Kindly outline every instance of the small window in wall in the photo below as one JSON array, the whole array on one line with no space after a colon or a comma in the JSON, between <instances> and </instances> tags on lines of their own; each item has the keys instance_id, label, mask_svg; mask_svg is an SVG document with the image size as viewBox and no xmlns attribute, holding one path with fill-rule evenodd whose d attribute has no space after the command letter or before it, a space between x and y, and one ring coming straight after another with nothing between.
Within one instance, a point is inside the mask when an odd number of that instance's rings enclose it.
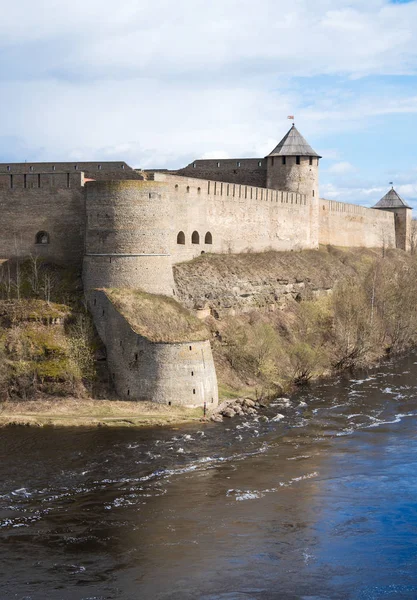
<instances>
[{"instance_id":1,"label":"small window in wall","mask_svg":"<svg viewBox=\"0 0 417 600\"><path fill-rule=\"evenodd\" d=\"M189 350L192 351L192 346L189 346Z\"/></svg>"},{"instance_id":2,"label":"small window in wall","mask_svg":"<svg viewBox=\"0 0 417 600\"><path fill-rule=\"evenodd\" d=\"M197 193L200 194L201 193L201 189L199 186L197 189Z\"/></svg>"},{"instance_id":3,"label":"small window in wall","mask_svg":"<svg viewBox=\"0 0 417 600\"><path fill-rule=\"evenodd\" d=\"M102 165L100 164L97 166L98 170L101 170L102 169Z\"/></svg>"},{"instance_id":4,"label":"small window in wall","mask_svg":"<svg viewBox=\"0 0 417 600\"><path fill-rule=\"evenodd\" d=\"M196 389L193 389L193 393L195 396L196 392Z\"/></svg>"},{"instance_id":5,"label":"small window in wall","mask_svg":"<svg viewBox=\"0 0 417 600\"><path fill-rule=\"evenodd\" d=\"M74 165L74 170L77 170L78 169L78 165Z\"/></svg>"},{"instance_id":6,"label":"small window in wall","mask_svg":"<svg viewBox=\"0 0 417 600\"><path fill-rule=\"evenodd\" d=\"M262 161L258 161L258 166L261 167L262 165Z\"/></svg>"},{"instance_id":7,"label":"small window in wall","mask_svg":"<svg viewBox=\"0 0 417 600\"><path fill-rule=\"evenodd\" d=\"M32 166L30 166L30 171L33 171L34 169L34 167Z\"/></svg>"},{"instance_id":8,"label":"small window in wall","mask_svg":"<svg viewBox=\"0 0 417 600\"><path fill-rule=\"evenodd\" d=\"M179 187L178 189L178 184L176 184L175 187L175 191L178 191Z\"/></svg>"},{"instance_id":9,"label":"small window in wall","mask_svg":"<svg viewBox=\"0 0 417 600\"><path fill-rule=\"evenodd\" d=\"M46 245L50 243L50 238L48 233L44 231L41 231L36 234L35 241L36 244Z\"/></svg>"},{"instance_id":10,"label":"small window in wall","mask_svg":"<svg viewBox=\"0 0 417 600\"><path fill-rule=\"evenodd\" d=\"M241 167L241 162L238 161L237 163L237 167Z\"/></svg>"},{"instance_id":11,"label":"small window in wall","mask_svg":"<svg viewBox=\"0 0 417 600\"><path fill-rule=\"evenodd\" d=\"M196 166L196 163L193 163L193 168L196 168L197 164Z\"/></svg>"},{"instance_id":12,"label":"small window in wall","mask_svg":"<svg viewBox=\"0 0 417 600\"><path fill-rule=\"evenodd\" d=\"M190 191L190 186L187 186L186 190L188 194Z\"/></svg>"},{"instance_id":13,"label":"small window in wall","mask_svg":"<svg viewBox=\"0 0 417 600\"><path fill-rule=\"evenodd\" d=\"M220 165L220 162L217 162L217 166L219 169Z\"/></svg>"},{"instance_id":14,"label":"small window in wall","mask_svg":"<svg viewBox=\"0 0 417 600\"><path fill-rule=\"evenodd\" d=\"M299 165L300 165L300 156L296 156L296 164Z\"/></svg>"},{"instance_id":15,"label":"small window in wall","mask_svg":"<svg viewBox=\"0 0 417 600\"><path fill-rule=\"evenodd\" d=\"M125 165L123 163L121 166L121 169L125 169Z\"/></svg>"},{"instance_id":16,"label":"small window in wall","mask_svg":"<svg viewBox=\"0 0 417 600\"><path fill-rule=\"evenodd\" d=\"M309 157L309 165L312 166L313 164L313 157Z\"/></svg>"},{"instance_id":17,"label":"small window in wall","mask_svg":"<svg viewBox=\"0 0 417 600\"><path fill-rule=\"evenodd\" d=\"M7 166L7 171L10 171L11 169L11 167L9 166Z\"/></svg>"},{"instance_id":18,"label":"small window in wall","mask_svg":"<svg viewBox=\"0 0 417 600\"><path fill-rule=\"evenodd\" d=\"M284 155L282 158L282 165L286 165L286 158Z\"/></svg>"},{"instance_id":19,"label":"small window in wall","mask_svg":"<svg viewBox=\"0 0 417 600\"><path fill-rule=\"evenodd\" d=\"M312 195L314 198L315 194L315 190L312 190Z\"/></svg>"},{"instance_id":20,"label":"small window in wall","mask_svg":"<svg viewBox=\"0 0 417 600\"><path fill-rule=\"evenodd\" d=\"M56 166L54 164L52 167L53 172L54 171L56 170Z\"/></svg>"},{"instance_id":21,"label":"small window in wall","mask_svg":"<svg viewBox=\"0 0 417 600\"><path fill-rule=\"evenodd\" d=\"M180 231L177 236L177 244L184 245L185 245L185 235L183 231Z\"/></svg>"},{"instance_id":22,"label":"small window in wall","mask_svg":"<svg viewBox=\"0 0 417 600\"><path fill-rule=\"evenodd\" d=\"M212 244L212 234L209 232L207 232L205 236L205 244Z\"/></svg>"},{"instance_id":23,"label":"small window in wall","mask_svg":"<svg viewBox=\"0 0 417 600\"><path fill-rule=\"evenodd\" d=\"M200 237L198 232L196 231L195 230L192 234L192 239L191 237L192 244L199 244L200 242Z\"/></svg>"}]
</instances>

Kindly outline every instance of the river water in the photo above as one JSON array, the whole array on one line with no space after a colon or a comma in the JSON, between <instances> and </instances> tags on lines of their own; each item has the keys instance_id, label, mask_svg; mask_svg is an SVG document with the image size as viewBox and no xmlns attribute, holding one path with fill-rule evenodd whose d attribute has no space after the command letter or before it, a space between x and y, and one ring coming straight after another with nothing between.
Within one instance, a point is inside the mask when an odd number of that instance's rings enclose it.
<instances>
[{"instance_id":1,"label":"river water","mask_svg":"<svg viewBox=\"0 0 417 600\"><path fill-rule=\"evenodd\" d=\"M326 381L293 397L290 409L271 407L264 412L268 420L237 418L224 423L151 430L6 428L0 431L0 599L51 600L157 599L164 600L374 599L417 599L417 353L352 379L343 378Z\"/></svg>"}]
</instances>

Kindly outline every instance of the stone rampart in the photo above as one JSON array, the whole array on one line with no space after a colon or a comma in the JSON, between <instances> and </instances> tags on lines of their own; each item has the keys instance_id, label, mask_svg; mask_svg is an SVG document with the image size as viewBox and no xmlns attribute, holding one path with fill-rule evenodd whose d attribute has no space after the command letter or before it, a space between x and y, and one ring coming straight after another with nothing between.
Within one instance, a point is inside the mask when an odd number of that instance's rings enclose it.
<instances>
[{"instance_id":1,"label":"stone rampart","mask_svg":"<svg viewBox=\"0 0 417 600\"><path fill-rule=\"evenodd\" d=\"M0 174L0 210L2 229L0 240L0 258L26 257L30 255L36 255L50 261L81 266L84 249L84 236L85 222L83 188L83 172L69 174L65 173L45 174Z\"/></svg>"},{"instance_id":2,"label":"stone rampart","mask_svg":"<svg viewBox=\"0 0 417 600\"><path fill-rule=\"evenodd\" d=\"M204 252L225 253L236 253L252 251L260 252L268 249L279 250L286 250L316 247L310 240L310 200L307 196L293 192L283 192L250 186L189 178L162 173L155 173L155 180L164 184L164 194L171 211L170 236L170 248L173 262L179 262L190 259Z\"/></svg>"},{"instance_id":3,"label":"stone rampart","mask_svg":"<svg viewBox=\"0 0 417 600\"><path fill-rule=\"evenodd\" d=\"M160 403L192 406L213 405L218 405L217 379L209 341L176 343L153 343L136 333L125 319L113 305L104 290L94 290L88 294L89 307L93 315L98 332L107 349L109 370L117 393L121 398L133 400L151 401Z\"/></svg>"},{"instance_id":4,"label":"stone rampart","mask_svg":"<svg viewBox=\"0 0 417 600\"><path fill-rule=\"evenodd\" d=\"M267 175L267 160L264 158L245 158L243 159L199 159L194 161L182 169L176 171L176 174L188 177L204 179L262 187L266 187Z\"/></svg>"},{"instance_id":5,"label":"stone rampart","mask_svg":"<svg viewBox=\"0 0 417 600\"><path fill-rule=\"evenodd\" d=\"M369 248L384 247L396 247L394 215L386 211L366 208L358 205L339 202L331 200L320 199L319 218L320 244L328 244L345 247L365 247Z\"/></svg>"},{"instance_id":6,"label":"stone rampart","mask_svg":"<svg viewBox=\"0 0 417 600\"><path fill-rule=\"evenodd\" d=\"M25 174L34 175L41 173L55 174L56 173L71 173L84 172L86 178L95 180L122 179L142 179L142 176L135 170L123 161L96 161L85 161L75 162L65 162L35 163L0 163L0 174L19 175Z\"/></svg>"}]
</instances>

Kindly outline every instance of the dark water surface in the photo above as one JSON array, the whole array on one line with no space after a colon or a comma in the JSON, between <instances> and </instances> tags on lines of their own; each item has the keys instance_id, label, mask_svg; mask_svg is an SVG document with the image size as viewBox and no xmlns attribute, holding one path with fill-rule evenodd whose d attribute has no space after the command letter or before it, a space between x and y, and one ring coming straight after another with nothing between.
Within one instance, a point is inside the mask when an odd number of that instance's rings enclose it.
<instances>
[{"instance_id":1,"label":"dark water surface","mask_svg":"<svg viewBox=\"0 0 417 600\"><path fill-rule=\"evenodd\" d=\"M269 421L235 419L226 423L147 431L103 429L75 430L8 428L0 431L0 598L34 600L152 599L177 600L357 599L417 599L417 354L387 365L356 380L331 380L298 395L286 410L274 406L265 412ZM277 413L284 413L284 419L273 421Z\"/></svg>"}]
</instances>

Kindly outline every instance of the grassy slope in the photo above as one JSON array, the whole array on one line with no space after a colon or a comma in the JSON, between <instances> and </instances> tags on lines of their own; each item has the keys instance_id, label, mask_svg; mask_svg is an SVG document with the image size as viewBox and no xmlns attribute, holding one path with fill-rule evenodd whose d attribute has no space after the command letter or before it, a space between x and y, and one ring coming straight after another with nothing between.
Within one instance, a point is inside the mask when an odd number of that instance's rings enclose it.
<instances>
[{"instance_id":1,"label":"grassy slope","mask_svg":"<svg viewBox=\"0 0 417 600\"><path fill-rule=\"evenodd\" d=\"M141 291L129 289L107 289L105 292L114 305L130 324L134 331L153 342L167 342L172 343L179 342L202 341L208 339L209 333L205 325L188 310L172 298L166 296L149 294Z\"/></svg>"}]
</instances>

